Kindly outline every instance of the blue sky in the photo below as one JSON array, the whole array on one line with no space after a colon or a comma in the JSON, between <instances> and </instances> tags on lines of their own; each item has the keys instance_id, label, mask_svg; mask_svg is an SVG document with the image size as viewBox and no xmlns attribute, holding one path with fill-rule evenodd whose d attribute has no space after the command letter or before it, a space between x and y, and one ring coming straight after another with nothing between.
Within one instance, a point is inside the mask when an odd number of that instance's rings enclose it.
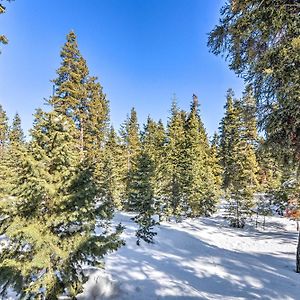
<instances>
[{"instance_id":1,"label":"blue sky","mask_svg":"<svg viewBox=\"0 0 300 300\"><path fill-rule=\"evenodd\" d=\"M87 0L18 0L7 4L7 12L0 16L1 34L6 34L9 39L9 45L1 47L0 64L0 102L11 118L16 111L21 115L25 132L31 127L34 110L44 104L44 98L51 96L52 86L50 80L56 77L55 72L60 62L59 52L65 41L66 34L72 29L76 32L80 49L88 64L91 74L98 77L110 102L111 120L114 126L118 128L132 107L136 108L140 123L143 123L148 115L166 122L168 117L173 93L176 93L179 106L188 110L193 92L199 96L202 118L210 137L216 129L223 114L226 90L231 86L240 97L244 84L228 67L223 58L214 56L207 47L207 34L219 20L219 11L225 0Z\"/></svg>"}]
</instances>

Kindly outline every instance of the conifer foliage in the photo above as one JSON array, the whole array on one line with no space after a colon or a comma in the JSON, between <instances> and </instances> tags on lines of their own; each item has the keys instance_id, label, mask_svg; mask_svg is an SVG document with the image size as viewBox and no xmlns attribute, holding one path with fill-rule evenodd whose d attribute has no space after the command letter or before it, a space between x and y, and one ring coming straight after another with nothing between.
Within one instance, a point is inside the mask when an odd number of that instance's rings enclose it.
<instances>
[{"instance_id":1,"label":"conifer foliage","mask_svg":"<svg viewBox=\"0 0 300 300\"><path fill-rule=\"evenodd\" d=\"M235 227L243 227L247 216L251 215L251 210L254 205L254 194L258 187L257 175L258 171L258 165L256 157L257 131L256 126L255 103L250 89L246 89L243 98L239 100L234 98L234 93L230 90L228 91L225 115L221 123L221 139L220 143L221 161L223 169L223 186L225 190L228 201L228 208L231 225Z\"/></svg>"},{"instance_id":2,"label":"conifer foliage","mask_svg":"<svg viewBox=\"0 0 300 300\"><path fill-rule=\"evenodd\" d=\"M78 50L75 35L72 31L67 37L67 41L61 53L62 64L58 71L55 94L49 101L51 108L50 112L44 112L40 109L36 111L34 124L31 134L32 139L26 150L22 152L21 164L18 169L17 185L12 198L2 198L0 209L1 218L0 225L0 233L7 237L8 241L1 253L0 278L3 284L2 294L5 294L7 288L11 285L19 292L22 298L56 299L61 293L73 297L81 291L85 278L82 267L83 263L100 266L102 257L108 252L117 249L122 243L119 237L121 228L117 227L115 231L107 230L113 211L112 203L101 198L95 170L96 165L91 150L86 145L88 134L94 134L88 131L88 120L91 124L90 104L100 103L106 105L101 94L100 86L96 84L98 90L91 92L89 85L88 69ZM19 118L16 116L9 134L11 150L24 141L19 127ZM93 125L99 130L105 127L106 118L98 117ZM95 114L107 114L107 110L93 107ZM6 128L5 115L2 111L2 125ZM96 227L103 227L102 234L97 234Z\"/></svg>"}]
</instances>

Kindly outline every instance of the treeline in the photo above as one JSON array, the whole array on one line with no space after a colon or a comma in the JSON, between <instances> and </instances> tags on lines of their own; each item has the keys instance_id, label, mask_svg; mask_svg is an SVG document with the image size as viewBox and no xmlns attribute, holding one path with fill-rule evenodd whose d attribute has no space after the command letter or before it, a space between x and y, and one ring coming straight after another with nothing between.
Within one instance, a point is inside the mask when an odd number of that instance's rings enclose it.
<instances>
[{"instance_id":1,"label":"treeline","mask_svg":"<svg viewBox=\"0 0 300 300\"><path fill-rule=\"evenodd\" d=\"M236 99L232 91L228 91L224 117L220 124L220 130L210 142L200 116L198 98L194 94L188 111L181 110L174 100L166 127L161 120L157 122L149 117L141 129L134 107L117 133L110 125L108 101L96 77L90 75L86 62L79 51L75 34L70 32L61 52L61 64L53 81L55 88L54 95L47 100L49 110L38 109L35 114L29 142L25 140L19 115L15 116L10 126L4 109L0 106L0 233L6 237L0 255L0 279L2 283L2 296L11 285L24 297L38 297L52 299L63 293L73 297L82 290L82 284L86 278L83 271L83 263L98 266L105 254L120 247L123 242L119 237L123 227L112 228L110 221L116 208L136 213L134 219L138 223L137 244L142 240L152 243L155 233L154 227L160 220L174 217L178 220L184 217L208 216L215 212L221 198L226 198L228 217L232 226L243 227L247 217L252 214L255 206L265 215L271 204L285 196L284 206L295 190L290 188L295 182L295 166L291 163L280 164L269 145L257 134L256 105L251 88L247 87L241 99ZM259 204L253 196L258 192L265 194L264 201Z\"/></svg>"}]
</instances>

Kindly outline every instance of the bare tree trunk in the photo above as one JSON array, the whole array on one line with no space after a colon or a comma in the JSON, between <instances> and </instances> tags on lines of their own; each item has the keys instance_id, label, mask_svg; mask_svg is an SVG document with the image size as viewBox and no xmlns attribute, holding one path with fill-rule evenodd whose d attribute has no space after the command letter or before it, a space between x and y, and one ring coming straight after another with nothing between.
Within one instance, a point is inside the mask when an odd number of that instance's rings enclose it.
<instances>
[{"instance_id":1,"label":"bare tree trunk","mask_svg":"<svg viewBox=\"0 0 300 300\"><path fill-rule=\"evenodd\" d=\"M300 232L299 230L298 239L297 251L296 256L296 272L299 273L300 273Z\"/></svg>"}]
</instances>

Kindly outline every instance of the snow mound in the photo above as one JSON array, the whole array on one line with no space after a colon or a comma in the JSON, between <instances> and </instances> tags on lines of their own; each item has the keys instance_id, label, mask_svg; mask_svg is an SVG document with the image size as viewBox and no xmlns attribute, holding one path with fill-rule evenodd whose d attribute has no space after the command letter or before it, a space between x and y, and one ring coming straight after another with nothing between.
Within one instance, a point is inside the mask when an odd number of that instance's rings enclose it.
<instances>
[{"instance_id":1,"label":"snow mound","mask_svg":"<svg viewBox=\"0 0 300 300\"><path fill-rule=\"evenodd\" d=\"M95 300L114 299L118 299L119 291L119 286L117 282L111 279L111 276L104 271L105 270L100 270L96 268L92 268L86 271L89 277L88 281L84 285L84 292L75 297L79 300Z\"/></svg>"}]
</instances>

